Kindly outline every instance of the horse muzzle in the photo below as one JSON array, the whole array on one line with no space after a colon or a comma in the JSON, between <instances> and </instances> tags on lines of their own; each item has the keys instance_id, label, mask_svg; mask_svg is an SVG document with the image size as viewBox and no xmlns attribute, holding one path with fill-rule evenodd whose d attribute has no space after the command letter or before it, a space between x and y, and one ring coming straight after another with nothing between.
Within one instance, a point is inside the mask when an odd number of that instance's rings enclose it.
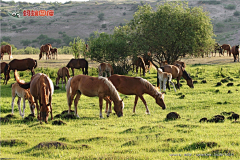
<instances>
[{"instance_id":1,"label":"horse muzzle","mask_svg":"<svg viewBox=\"0 0 240 160\"><path fill-rule=\"evenodd\" d=\"M118 117L122 117L123 115L123 113L118 113L117 115Z\"/></svg>"}]
</instances>

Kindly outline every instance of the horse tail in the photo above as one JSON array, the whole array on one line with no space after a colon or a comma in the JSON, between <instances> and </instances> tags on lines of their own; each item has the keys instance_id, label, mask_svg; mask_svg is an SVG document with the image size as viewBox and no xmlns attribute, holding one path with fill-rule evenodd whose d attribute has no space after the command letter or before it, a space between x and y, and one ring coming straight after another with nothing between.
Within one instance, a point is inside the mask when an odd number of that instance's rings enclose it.
<instances>
[{"instance_id":1,"label":"horse tail","mask_svg":"<svg viewBox=\"0 0 240 160\"><path fill-rule=\"evenodd\" d=\"M71 83L72 77L70 78L69 79L66 86L67 97L68 105L70 104L72 92Z\"/></svg>"},{"instance_id":2,"label":"horse tail","mask_svg":"<svg viewBox=\"0 0 240 160\"><path fill-rule=\"evenodd\" d=\"M14 58L12 56L12 46L10 46L10 59Z\"/></svg>"},{"instance_id":3,"label":"horse tail","mask_svg":"<svg viewBox=\"0 0 240 160\"><path fill-rule=\"evenodd\" d=\"M102 67L101 63L98 67L98 73L99 71L98 75L100 76L102 73L100 72L102 72L102 68L101 65ZM101 73L101 74L100 74L100 73Z\"/></svg>"},{"instance_id":4,"label":"horse tail","mask_svg":"<svg viewBox=\"0 0 240 160\"><path fill-rule=\"evenodd\" d=\"M16 70L14 72L15 78L20 87L25 89L29 89L30 87L30 82L26 83L24 81L20 80L19 76Z\"/></svg>"},{"instance_id":5,"label":"horse tail","mask_svg":"<svg viewBox=\"0 0 240 160\"><path fill-rule=\"evenodd\" d=\"M111 75L115 74L114 73L113 67L110 65L111 69Z\"/></svg>"},{"instance_id":6,"label":"horse tail","mask_svg":"<svg viewBox=\"0 0 240 160\"><path fill-rule=\"evenodd\" d=\"M88 75L88 61L84 60L86 61L85 68L85 75Z\"/></svg>"},{"instance_id":7,"label":"horse tail","mask_svg":"<svg viewBox=\"0 0 240 160\"><path fill-rule=\"evenodd\" d=\"M8 68L9 64L8 66L7 62L4 68L4 75L6 75Z\"/></svg>"},{"instance_id":8,"label":"horse tail","mask_svg":"<svg viewBox=\"0 0 240 160\"><path fill-rule=\"evenodd\" d=\"M38 67L37 66L37 60L33 60L35 61L35 64L34 68Z\"/></svg>"}]
</instances>

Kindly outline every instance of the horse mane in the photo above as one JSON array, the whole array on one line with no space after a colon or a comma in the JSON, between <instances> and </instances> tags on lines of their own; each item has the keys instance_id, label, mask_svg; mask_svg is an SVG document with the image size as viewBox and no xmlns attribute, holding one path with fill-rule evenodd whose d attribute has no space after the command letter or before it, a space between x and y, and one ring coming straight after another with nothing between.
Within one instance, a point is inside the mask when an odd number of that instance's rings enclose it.
<instances>
[{"instance_id":1,"label":"horse mane","mask_svg":"<svg viewBox=\"0 0 240 160\"><path fill-rule=\"evenodd\" d=\"M150 92L153 92L154 95L158 95L158 93L162 94L156 90L150 82L145 79L144 79L140 77L137 78L139 78L141 83L148 89L149 89Z\"/></svg>"},{"instance_id":2,"label":"horse mane","mask_svg":"<svg viewBox=\"0 0 240 160\"><path fill-rule=\"evenodd\" d=\"M118 97L118 100L122 100L121 99L119 95L118 92L115 87L110 80L107 80L109 79L101 76L99 76L98 79L102 80L109 88L111 93L115 96Z\"/></svg>"},{"instance_id":3,"label":"horse mane","mask_svg":"<svg viewBox=\"0 0 240 160\"><path fill-rule=\"evenodd\" d=\"M183 72L183 77L184 75L187 79L188 80L192 79L188 73L187 74L186 70L182 70Z\"/></svg>"},{"instance_id":4,"label":"horse mane","mask_svg":"<svg viewBox=\"0 0 240 160\"><path fill-rule=\"evenodd\" d=\"M35 61L35 64L34 68L38 67L37 66L37 60L33 60Z\"/></svg>"},{"instance_id":5,"label":"horse mane","mask_svg":"<svg viewBox=\"0 0 240 160\"><path fill-rule=\"evenodd\" d=\"M47 104L47 100L45 94L46 96L46 89L45 76L43 75L40 76L40 82L41 86L40 90L41 88L41 93L45 95L44 96L40 95L42 96L41 99L41 100L42 105L45 100L45 104Z\"/></svg>"}]
</instances>

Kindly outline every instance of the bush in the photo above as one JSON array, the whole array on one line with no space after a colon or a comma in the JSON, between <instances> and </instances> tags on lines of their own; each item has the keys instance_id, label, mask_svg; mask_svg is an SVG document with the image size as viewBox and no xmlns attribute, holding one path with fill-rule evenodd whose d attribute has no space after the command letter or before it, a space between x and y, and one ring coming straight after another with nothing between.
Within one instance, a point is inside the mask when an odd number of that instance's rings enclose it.
<instances>
[{"instance_id":1,"label":"bush","mask_svg":"<svg viewBox=\"0 0 240 160\"><path fill-rule=\"evenodd\" d=\"M232 4L230 4L224 7L225 9L234 10L236 9L236 5Z\"/></svg>"},{"instance_id":2,"label":"bush","mask_svg":"<svg viewBox=\"0 0 240 160\"><path fill-rule=\"evenodd\" d=\"M1 26L5 26L9 25L5 22L1 23Z\"/></svg>"},{"instance_id":3,"label":"bush","mask_svg":"<svg viewBox=\"0 0 240 160\"><path fill-rule=\"evenodd\" d=\"M235 16L239 16L240 15L240 11L235 11L233 15Z\"/></svg>"},{"instance_id":4,"label":"bush","mask_svg":"<svg viewBox=\"0 0 240 160\"><path fill-rule=\"evenodd\" d=\"M16 29L16 25L13 25L12 28L15 29Z\"/></svg>"},{"instance_id":5,"label":"bush","mask_svg":"<svg viewBox=\"0 0 240 160\"><path fill-rule=\"evenodd\" d=\"M98 16L98 17L100 21L104 20L104 13L100 13Z\"/></svg>"},{"instance_id":6,"label":"bush","mask_svg":"<svg viewBox=\"0 0 240 160\"><path fill-rule=\"evenodd\" d=\"M102 24L102 28L106 28L106 24Z\"/></svg>"},{"instance_id":7,"label":"bush","mask_svg":"<svg viewBox=\"0 0 240 160\"><path fill-rule=\"evenodd\" d=\"M126 14L126 12L124 12L123 15L124 17Z\"/></svg>"}]
</instances>

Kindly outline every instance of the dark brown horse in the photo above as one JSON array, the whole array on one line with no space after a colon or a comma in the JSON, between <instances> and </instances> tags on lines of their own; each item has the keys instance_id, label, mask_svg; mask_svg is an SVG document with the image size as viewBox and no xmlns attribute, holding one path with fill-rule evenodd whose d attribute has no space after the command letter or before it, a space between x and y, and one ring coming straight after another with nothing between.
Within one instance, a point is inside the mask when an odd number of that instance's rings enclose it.
<instances>
[{"instance_id":1,"label":"dark brown horse","mask_svg":"<svg viewBox=\"0 0 240 160\"><path fill-rule=\"evenodd\" d=\"M20 87L26 89L30 88L30 92L33 97L37 107L37 116L39 121L43 120L46 124L48 121L48 116L50 111L51 115L51 119L53 119L52 112L52 104L51 106L53 91L54 93L54 88L52 80L46 75L42 73L38 73L33 76L32 77L30 82L28 83L21 82L21 81L18 74L17 75L17 71L14 72L16 80ZM38 103L39 101L39 105Z\"/></svg>"},{"instance_id":2,"label":"dark brown horse","mask_svg":"<svg viewBox=\"0 0 240 160\"><path fill-rule=\"evenodd\" d=\"M225 50L227 50L227 57L228 55L231 56L231 46L228 44L223 44L221 47L223 51L222 52L223 56L225 52Z\"/></svg>"},{"instance_id":3,"label":"dark brown horse","mask_svg":"<svg viewBox=\"0 0 240 160\"><path fill-rule=\"evenodd\" d=\"M37 66L37 60L31 59L32 58L28 58L24 59L16 59L12 60L8 65L8 68L5 67L6 74L5 79L6 79L6 83L4 84L7 84L7 82L10 78L10 72L11 70L16 71L14 70L21 71L30 70L32 74L32 77L35 73L34 70Z\"/></svg>"},{"instance_id":4,"label":"dark brown horse","mask_svg":"<svg viewBox=\"0 0 240 160\"><path fill-rule=\"evenodd\" d=\"M180 85L179 81L181 78L182 77L187 81L187 85L191 88L195 88L194 87L192 79L186 71L181 65L177 64L178 65L166 65L162 67L159 67L164 71L162 72L167 72L172 74L172 79L177 79L177 88L180 89ZM159 83L160 85L158 78L157 79L157 87L159 87ZM167 88L170 89L169 84L168 82L167 84Z\"/></svg>"},{"instance_id":5,"label":"dark brown horse","mask_svg":"<svg viewBox=\"0 0 240 160\"><path fill-rule=\"evenodd\" d=\"M55 59L55 56L57 60L58 53L57 52L57 48L50 48L50 51L53 59Z\"/></svg>"},{"instance_id":6,"label":"dark brown horse","mask_svg":"<svg viewBox=\"0 0 240 160\"><path fill-rule=\"evenodd\" d=\"M0 70L1 68L0 72L1 74L4 73L4 80L3 85L5 83L6 79L6 73L8 66L9 65L5 62L3 62L0 64L1 66ZM6 71L5 69L6 67ZM10 76L9 77L10 79Z\"/></svg>"},{"instance_id":7,"label":"dark brown horse","mask_svg":"<svg viewBox=\"0 0 240 160\"><path fill-rule=\"evenodd\" d=\"M77 69L83 68L82 69L83 74L88 75L88 61L87 61L84 59L71 59L67 65L67 66L65 67L70 68L72 69L73 77L74 75L74 71L75 67Z\"/></svg>"},{"instance_id":8,"label":"dark brown horse","mask_svg":"<svg viewBox=\"0 0 240 160\"><path fill-rule=\"evenodd\" d=\"M145 76L145 70L146 68L145 63L143 58L139 56L138 55L136 59L133 59L133 64L132 62L133 68L133 73L135 68L134 69L134 65L136 65L136 72L138 75L138 69L140 66L140 77L141 75L141 67L143 71L143 76Z\"/></svg>"},{"instance_id":9,"label":"dark brown horse","mask_svg":"<svg viewBox=\"0 0 240 160\"><path fill-rule=\"evenodd\" d=\"M153 66L152 62L151 62L153 58L152 59L152 55L149 51L147 54L143 55L143 57L142 57L145 63L146 72L148 69L149 74L150 72L150 71ZM155 66L154 68L156 69Z\"/></svg>"},{"instance_id":10,"label":"dark brown horse","mask_svg":"<svg viewBox=\"0 0 240 160\"><path fill-rule=\"evenodd\" d=\"M50 54L50 50L52 47L50 43L47 44L43 45L42 45L40 49L39 60L42 58L44 51L46 54L46 60L49 59Z\"/></svg>"},{"instance_id":11,"label":"dark brown horse","mask_svg":"<svg viewBox=\"0 0 240 160\"><path fill-rule=\"evenodd\" d=\"M235 45L237 46L233 46L231 49L231 53L232 53L234 58L234 62L237 62L237 56L238 58L238 63L239 61L239 45Z\"/></svg>"},{"instance_id":12,"label":"dark brown horse","mask_svg":"<svg viewBox=\"0 0 240 160\"><path fill-rule=\"evenodd\" d=\"M70 79L69 71L67 67L63 67L59 69L57 73L58 77L56 79L56 86L58 86L60 78L62 79L62 89L63 87L63 78L66 85L66 76L68 81L69 77Z\"/></svg>"},{"instance_id":13,"label":"dark brown horse","mask_svg":"<svg viewBox=\"0 0 240 160\"><path fill-rule=\"evenodd\" d=\"M151 83L144 79L139 77L132 77L121 75L114 74L108 78L113 84L120 93L127 95L135 95L135 100L133 109L133 113L135 113L135 109L137 104L138 98L140 98L144 104L146 108L146 114L150 114L147 104L143 96L144 93L148 94L153 97L156 101L157 104L163 109L167 108L166 107L164 101L164 95L156 90ZM107 106L106 109L107 111Z\"/></svg>"},{"instance_id":14,"label":"dark brown horse","mask_svg":"<svg viewBox=\"0 0 240 160\"><path fill-rule=\"evenodd\" d=\"M0 52L1 54L1 58L3 61L3 57L4 53L8 53L9 57L9 60L13 58L12 55L12 49L11 45L2 45L1 48Z\"/></svg>"}]
</instances>

